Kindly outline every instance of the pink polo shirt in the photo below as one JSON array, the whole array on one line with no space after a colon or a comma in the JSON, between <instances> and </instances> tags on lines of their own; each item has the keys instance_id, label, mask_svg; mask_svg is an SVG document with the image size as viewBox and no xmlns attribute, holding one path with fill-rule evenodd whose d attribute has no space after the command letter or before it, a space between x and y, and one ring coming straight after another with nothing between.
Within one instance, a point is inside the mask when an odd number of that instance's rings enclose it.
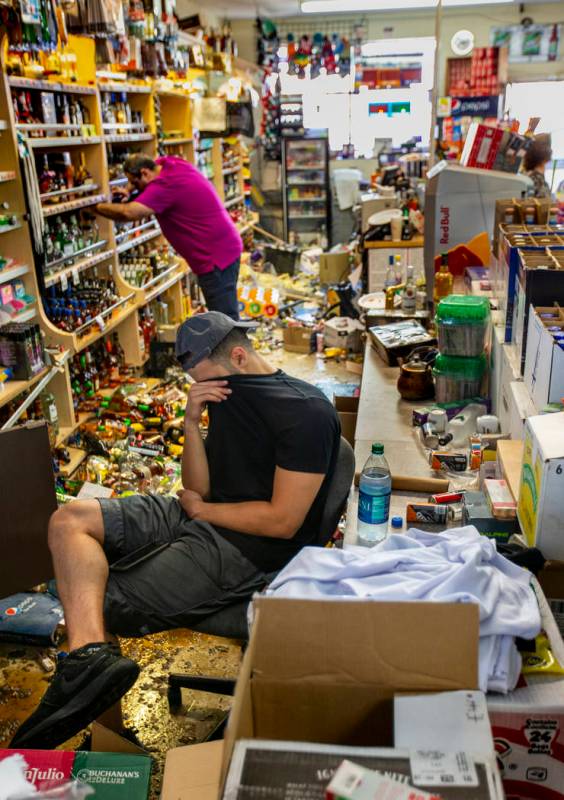
<instances>
[{"instance_id":1,"label":"pink polo shirt","mask_svg":"<svg viewBox=\"0 0 564 800\"><path fill-rule=\"evenodd\" d=\"M211 272L216 266L223 271L240 257L242 250L242 242L238 230L230 218L212 184L192 165L177 156L167 156L157 159L156 163L162 167L160 174L138 196L137 201L151 209L155 214L165 237L175 249L188 263L192 271L197 275Z\"/></svg>"}]
</instances>

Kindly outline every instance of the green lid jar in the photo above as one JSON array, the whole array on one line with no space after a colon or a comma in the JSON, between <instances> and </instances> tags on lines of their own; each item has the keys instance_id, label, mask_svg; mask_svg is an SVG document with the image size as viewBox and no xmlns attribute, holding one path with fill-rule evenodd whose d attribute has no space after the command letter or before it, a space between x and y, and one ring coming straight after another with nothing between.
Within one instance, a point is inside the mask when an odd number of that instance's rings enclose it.
<instances>
[{"instance_id":1,"label":"green lid jar","mask_svg":"<svg viewBox=\"0 0 564 800\"><path fill-rule=\"evenodd\" d=\"M439 302L436 313L436 318L439 348L442 354L451 356L474 357L481 355L484 351L489 327L490 307L488 298L466 295L450 295Z\"/></svg>"},{"instance_id":2,"label":"green lid jar","mask_svg":"<svg viewBox=\"0 0 564 800\"><path fill-rule=\"evenodd\" d=\"M441 354L437 357L433 370L436 386L436 399L438 403L446 403L469 399L480 395L482 381L487 369L487 362L484 355L473 358L466 358Z\"/></svg>"}]
</instances>

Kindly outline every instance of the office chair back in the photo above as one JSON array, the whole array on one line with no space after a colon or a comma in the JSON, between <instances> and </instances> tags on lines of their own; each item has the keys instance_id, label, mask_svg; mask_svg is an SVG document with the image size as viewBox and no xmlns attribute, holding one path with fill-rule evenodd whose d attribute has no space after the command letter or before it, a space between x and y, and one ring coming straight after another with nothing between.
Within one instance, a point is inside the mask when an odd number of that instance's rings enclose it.
<instances>
[{"instance_id":1,"label":"office chair back","mask_svg":"<svg viewBox=\"0 0 564 800\"><path fill-rule=\"evenodd\" d=\"M342 436L334 473L329 485L326 503L321 520L317 546L323 547L328 544L334 534L345 508L354 477L355 471L355 461L354 452L351 446ZM192 628L196 631L213 635L229 638L248 639L247 615L248 601L244 601L227 607L206 618ZM270 580L274 580L275 574L268 576Z\"/></svg>"}]
</instances>

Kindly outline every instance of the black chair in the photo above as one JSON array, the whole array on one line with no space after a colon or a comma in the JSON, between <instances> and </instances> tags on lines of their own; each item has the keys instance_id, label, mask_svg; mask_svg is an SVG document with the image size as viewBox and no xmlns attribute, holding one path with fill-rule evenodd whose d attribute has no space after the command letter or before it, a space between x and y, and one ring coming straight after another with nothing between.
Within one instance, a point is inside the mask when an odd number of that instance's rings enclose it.
<instances>
[{"instance_id":1,"label":"black chair","mask_svg":"<svg viewBox=\"0 0 564 800\"><path fill-rule=\"evenodd\" d=\"M321 523L319 536L316 545L322 547L326 546L333 536L345 508L354 477L355 469L355 461L353 449L345 439L341 438L340 448L334 474L329 487L328 496ZM245 643L248 639L247 611L249 600L229 606L193 626L193 630L220 637L238 639ZM169 674L168 693L169 708L174 711L181 707L181 689L184 688L218 694L233 695L235 680L224 679L175 673ZM221 738L226 721L225 718L216 729L214 729L207 740ZM272 581L276 574L269 576Z\"/></svg>"}]
</instances>

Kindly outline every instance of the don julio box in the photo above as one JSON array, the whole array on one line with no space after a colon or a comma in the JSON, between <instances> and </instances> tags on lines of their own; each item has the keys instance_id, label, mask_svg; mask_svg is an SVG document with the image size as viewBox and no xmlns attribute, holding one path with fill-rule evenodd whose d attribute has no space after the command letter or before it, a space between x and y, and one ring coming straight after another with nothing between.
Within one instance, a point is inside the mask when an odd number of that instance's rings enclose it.
<instances>
[{"instance_id":1,"label":"don julio box","mask_svg":"<svg viewBox=\"0 0 564 800\"><path fill-rule=\"evenodd\" d=\"M149 755L133 755L118 753L46 750L8 750L0 750L0 761L16 753L21 754L27 763L26 778L40 791L55 788L70 780L78 780L94 789L96 800L147 800L149 789L152 761Z\"/></svg>"}]
</instances>

